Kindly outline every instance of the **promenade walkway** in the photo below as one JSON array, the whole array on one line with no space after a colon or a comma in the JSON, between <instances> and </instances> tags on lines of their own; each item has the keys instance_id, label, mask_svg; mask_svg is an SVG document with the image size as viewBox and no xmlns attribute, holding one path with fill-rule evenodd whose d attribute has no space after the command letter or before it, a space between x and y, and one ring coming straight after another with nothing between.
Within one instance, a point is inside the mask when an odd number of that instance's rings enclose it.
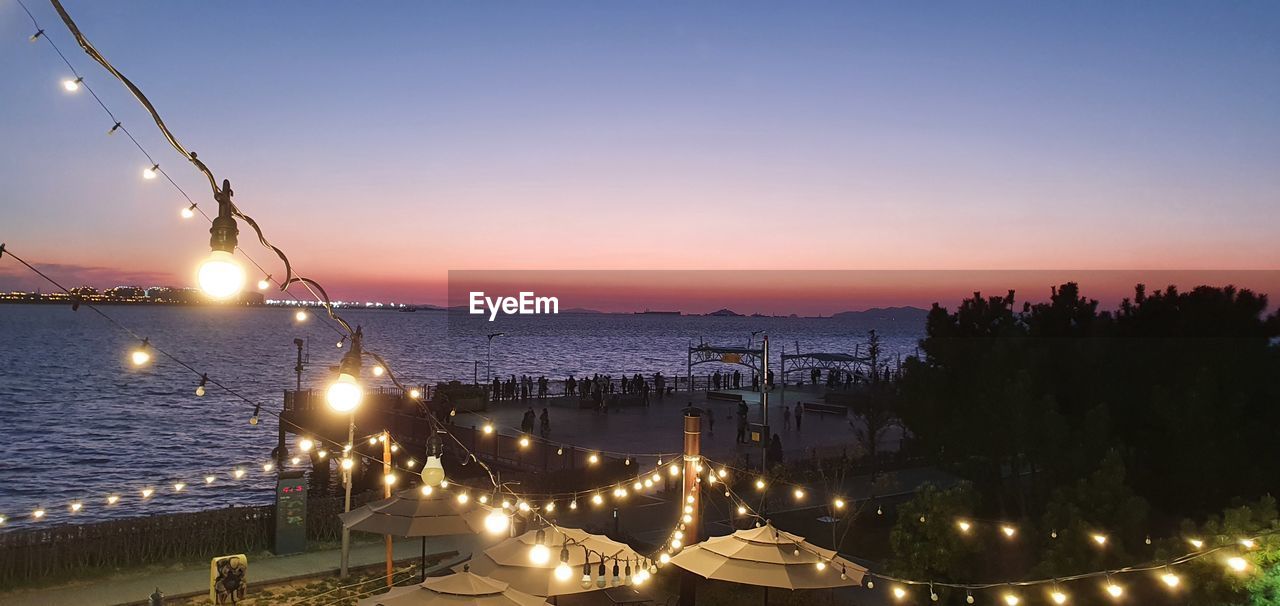
<instances>
[{"instance_id":1,"label":"promenade walkway","mask_svg":"<svg viewBox=\"0 0 1280 606\"><path fill-rule=\"evenodd\" d=\"M47 589L26 589L0 594L0 604L7 606L112 606L138 603L145 604L149 595L158 587L169 597L209 591L209 565L200 565L182 566L165 569L150 568ZM328 549L287 556L249 556L249 588L273 581L281 581L314 575L337 576L340 557L339 549ZM429 538L428 553L456 551L464 555L470 553L481 540L477 535ZM356 567L385 562L385 547L381 541L354 544L351 551L351 567ZM417 539L402 539L394 543L394 556L397 561L416 559L421 555L421 542Z\"/></svg>"}]
</instances>

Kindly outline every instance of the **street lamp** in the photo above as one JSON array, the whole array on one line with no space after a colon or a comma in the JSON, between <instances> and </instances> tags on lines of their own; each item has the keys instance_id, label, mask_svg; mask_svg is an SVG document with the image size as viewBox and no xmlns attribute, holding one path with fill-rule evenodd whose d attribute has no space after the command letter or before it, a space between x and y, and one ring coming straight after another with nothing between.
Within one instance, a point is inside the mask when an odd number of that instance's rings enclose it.
<instances>
[{"instance_id":1,"label":"street lamp","mask_svg":"<svg viewBox=\"0 0 1280 606\"><path fill-rule=\"evenodd\" d=\"M360 372L362 353L361 349L362 331L358 326L351 338L351 347L344 355L339 366L339 377L326 391L326 400L332 411L349 414L349 430L347 446L351 448L342 462L345 488L344 512L350 512L351 506L352 479L353 465L350 457L354 456L355 411L362 400L363 390L357 380ZM347 578L349 568L350 530L344 525L342 532L342 543L340 565L340 578Z\"/></svg>"},{"instance_id":2,"label":"street lamp","mask_svg":"<svg viewBox=\"0 0 1280 606\"><path fill-rule=\"evenodd\" d=\"M487 375L486 379L486 383L491 383L492 379L491 368L491 358L492 342L495 337L503 336L504 333L499 332L497 333L492 333L487 335L488 343L488 347L486 361L486 371Z\"/></svg>"}]
</instances>

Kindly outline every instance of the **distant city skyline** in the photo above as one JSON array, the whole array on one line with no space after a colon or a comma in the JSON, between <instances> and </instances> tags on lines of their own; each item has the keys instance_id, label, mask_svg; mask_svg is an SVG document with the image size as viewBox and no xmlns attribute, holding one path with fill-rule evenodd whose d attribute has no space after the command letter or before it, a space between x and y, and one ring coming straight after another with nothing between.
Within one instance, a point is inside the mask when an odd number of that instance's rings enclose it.
<instances>
[{"instance_id":1,"label":"distant city skyline","mask_svg":"<svg viewBox=\"0 0 1280 606\"><path fill-rule=\"evenodd\" d=\"M1274 229L1280 213L1280 3L987 3L959 5L867 2L492 5L432 3L339 4L96 2L67 1L87 37L147 92L184 143L234 186L238 202L306 274L322 281L335 298L443 303L449 269L961 269L1031 268L1274 269L1280 252ZM0 238L68 284L192 286L195 263L208 253L208 224L178 217L184 202L164 181L141 179L146 162L125 138L104 135L111 126L86 94L65 92L59 84L69 73L48 47L27 43L31 24L16 3L0 4L0 101L5 108ZM213 208L206 184L163 141L135 101L77 48L47 3L31 8L98 93L202 208ZM0 290L42 288L22 268L0 261ZM283 270L241 224L241 244L277 278ZM758 299L761 308L790 303L841 312L838 302L815 290L812 303ZM690 292L670 301L690 307L737 294ZM905 288L883 298L919 306L920 293ZM632 289L662 300L662 283Z\"/></svg>"}]
</instances>

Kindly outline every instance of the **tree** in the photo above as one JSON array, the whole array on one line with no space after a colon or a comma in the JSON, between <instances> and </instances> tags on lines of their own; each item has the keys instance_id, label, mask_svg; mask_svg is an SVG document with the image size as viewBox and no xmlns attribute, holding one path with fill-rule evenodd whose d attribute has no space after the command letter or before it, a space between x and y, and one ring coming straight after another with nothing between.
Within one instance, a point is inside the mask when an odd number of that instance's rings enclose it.
<instances>
[{"instance_id":1,"label":"tree","mask_svg":"<svg viewBox=\"0 0 1280 606\"><path fill-rule=\"evenodd\" d=\"M914 579L930 579L938 581L971 581L978 570L977 557L981 547L978 537L956 532L957 521L972 516L977 500L971 484L962 483L945 489L930 484L923 484L912 499L897 508L898 518L890 534L891 559L888 566L894 575Z\"/></svg>"}]
</instances>

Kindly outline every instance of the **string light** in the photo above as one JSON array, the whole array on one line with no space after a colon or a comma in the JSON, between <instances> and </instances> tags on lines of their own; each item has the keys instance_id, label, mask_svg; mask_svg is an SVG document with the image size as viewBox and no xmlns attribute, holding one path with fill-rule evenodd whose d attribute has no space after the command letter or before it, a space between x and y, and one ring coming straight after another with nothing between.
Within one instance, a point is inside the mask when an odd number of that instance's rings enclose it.
<instances>
[{"instance_id":1,"label":"string light","mask_svg":"<svg viewBox=\"0 0 1280 606\"><path fill-rule=\"evenodd\" d=\"M1050 594L1050 598L1054 603L1059 605L1067 603L1067 595L1058 589L1054 589Z\"/></svg>"},{"instance_id":2,"label":"string light","mask_svg":"<svg viewBox=\"0 0 1280 606\"><path fill-rule=\"evenodd\" d=\"M1160 576L1161 581L1169 588L1173 589L1178 587L1180 583L1180 578L1170 570L1166 569L1166 572Z\"/></svg>"},{"instance_id":3,"label":"string light","mask_svg":"<svg viewBox=\"0 0 1280 606\"><path fill-rule=\"evenodd\" d=\"M1107 543L1108 537L1105 535L1096 533L1091 536L1092 540L1099 546L1103 546Z\"/></svg>"},{"instance_id":4,"label":"string light","mask_svg":"<svg viewBox=\"0 0 1280 606\"><path fill-rule=\"evenodd\" d=\"M599 457L597 454L593 453L588 457L588 462L591 464L595 464L599 462Z\"/></svg>"},{"instance_id":5,"label":"string light","mask_svg":"<svg viewBox=\"0 0 1280 606\"><path fill-rule=\"evenodd\" d=\"M228 181L224 180L222 189L214 193L218 204L218 215L212 222L210 241L211 254L197 269L197 280L202 290L212 298L220 300L228 299L240 293L243 288L246 278L245 270L235 260L232 254L237 246L238 227L233 216L232 191ZM159 169L158 164L143 175L153 179Z\"/></svg>"},{"instance_id":6,"label":"string light","mask_svg":"<svg viewBox=\"0 0 1280 606\"><path fill-rule=\"evenodd\" d=\"M271 277L272 276L268 275L257 282L257 286L258 290L267 290L271 285Z\"/></svg>"},{"instance_id":7,"label":"string light","mask_svg":"<svg viewBox=\"0 0 1280 606\"><path fill-rule=\"evenodd\" d=\"M1014 537L1016 533L1016 529L1011 526L1005 525L1001 527L1001 532L1008 538Z\"/></svg>"},{"instance_id":8,"label":"string light","mask_svg":"<svg viewBox=\"0 0 1280 606\"><path fill-rule=\"evenodd\" d=\"M959 520L957 524L958 528L964 533L968 533L971 528L971 524L967 521L963 520Z\"/></svg>"},{"instance_id":9,"label":"string light","mask_svg":"<svg viewBox=\"0 0 1280 606\"><path fill-rule=\"evenodd\" d=\"M144 338L139 347L133 350L130 355L131 361L134 366L142 366L148 363L151 359L149 340L150 339Z\"/></svg>"},{"instance_id":10,"label":"string light","mask_svg":"<svg viewBox=\"0 0 1280 606\"><path fill-rule=\"evenodd\" d=\"M202 374L200 381L195 391L195 395L199 397L203 397L206 393L206 387L208 380L208 374Z\"/></svg>"},{"instance_id":11,"label":"string light","mask_svg":"<svg viewBox=\"0 0 1280 606\"><path fill-rule=\"evenodd\" d=\"M63 88L68 92L77 92L80 88L84 78L78 77L74 79L64 79L62 83Z\"/></svg>"},{"instance_id":12,"label":"string light","mask_svg":"<svg viewBox=\"0 0 1280 606\"><path fill-rule=\"evenodd\" d=\"M1248 567L1248 562L1244 558L1237 556L1227 558L1226 564L1231 570L1238 573L1246 571Z\"/></svg>"},{"instance_id":13,"label":"string light","mask_svg":"<svg viewBox=\"0 0 1280 606\"><path fill-rule=\"evenodd\" d=\"M507 531L510 525L510 520L507 515L500 510L494 509L484 518L484 527L491 535L498 535Z\"/></svg>"},{"instance_id":14,"label":"string light","mask_svg":"<svg viewBox=\"0 0 1280 606\"><path fill-rule=\"evenodd\" d=\"M326 393L326 400L331 409L339 413L353 413L361 402L363 395L363 390L356 378L359 374L361 358L360 333L358 328L352 339L352 348L343 357L339 367L339 374L337 379L328 389Z\"/></svg>"},{"instance_id":15,"label":"string light","mask_svg":"<svg viewBox=\"0 0 1280 606\"><path fill-rule=\"evenodd\" d=\"M1204 544L1203 540L1192 538L1188 539L1188 543L1192 545L1197 551L1203 548Z\"/></svg>"},{"instance_id":16,"label":"string light","mask_svg":"<svg viewBox=\"0 0 1280 606\"><path fill-rule=\"evenodd\" d=\"M373 366L372 372L375 377L381 377L385 373L385 369L381 365Z\"/></svg>"},{"instance_id":17,"label":"string light","mask_svg":"<svg viewBox=\"0 0 1280 606\"><path fill-rule=\"evenodd\" d=\"M191 205L183 208L180 212L181 217L184 219L192 219L195 215L196 204L192 203ZM118 125L111 130L109 134L113 133L116 128L118 128Z\"/></svg>"}]
</instances>

